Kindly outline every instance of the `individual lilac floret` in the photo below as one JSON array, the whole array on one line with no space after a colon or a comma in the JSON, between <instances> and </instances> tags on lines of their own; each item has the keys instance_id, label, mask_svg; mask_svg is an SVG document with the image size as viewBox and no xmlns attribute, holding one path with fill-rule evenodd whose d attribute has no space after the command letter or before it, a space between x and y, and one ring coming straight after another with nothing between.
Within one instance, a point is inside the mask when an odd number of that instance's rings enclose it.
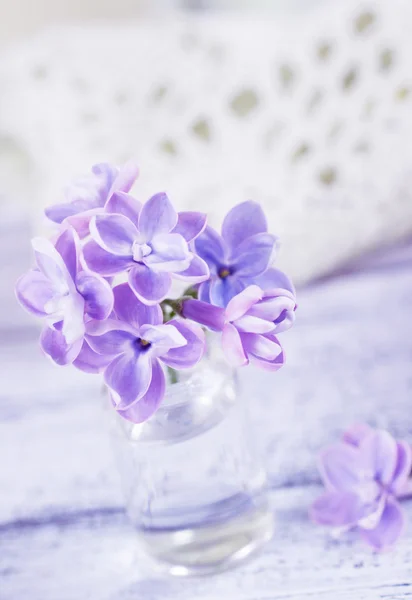
<instances>
[{"instance_id":1,"label":"individual lilac floret","mask_svg":"<svg viewBox=\"0 0 412 600\"><path fill-rule=\"evenodd\" d=\"M90 230L93 240L87 243L84 249L84 257L90 269L104 276L111 276L128 271L129 283L138 298L143 302L150 305L162 301L167 295L170 289L173 277L186 280L192 284L204 281L210 276L207 264L200 258L191 252L188 244L205 228L206 216L199 213L187 212L177 214L166 194L160 193L148 200L143 207L127 194L115 194L105 208L107 214L99 214L91 219Z\"/></svg>"},{"instance_id":2,"label":"individual lilac floret","mask_svg":"<svg viewBox=\"0 0 412 600\"><path fill-rule=\"evenodd\" d=\"M271 282L260 282L258 277L265 273L273 260L276 242L276 237L267 232L267 222L263 211L258 203L251 201L247 201L232 208L226 216L223 222L221 235L208 225L205 230L195 241L195 247L198 255L206 261L210 270L210 280L202 284L199 291L199 299L224 308L232 298L251 284L256 284L265 289L280 287L292 290L292 285L285 275L277 270L273 272Z\"/></svg>"},{"instance_id":3,"label":"individual lilac floret","mask_svg":"<svg viewBox=\"0 0 412 600\"><path fill-rule=\"evenodd\" d=\"M365 541L377 551L393 545L397 540L402 532L404 520L401 508L396 498L404 495L412 465L412 450L406 442L398 442L386 431L373 429L367 426L356 426L346 433L342 441L329 447L321 453L319 469L327 491L313 503L310 512L312 518L316 523L342 529L357 528Z\"/></svg>"},{"instance_id":4,"label":"individual lilac floret","mask_svg":"<svg viewBox=\"0 0 412 600\"><path fill-rule=\"evenodd\" d=\"M44 318L47 324L41 335L40 341L42 349L56 364L63 365L72 363L81 352L85 330L85 319L105 320L113 310L113 294L110 285L100 276L82 269L80 264L77 233L72 229L65 229L54 246L48 239L36 238L32 241L37 267L21 277L16 284L16 292L19 302L27 311L36 316Z\"/></svg>"},{"instance_id":5,"label":"individual lilac floret","mask_svg":"<svg viewBox=\"0 0 412 600\"><path fill-rule=\"evenodd\" d=\"M52 221L59 224L64 223L75 228L81 238L89 234L88 228L91 217L102 210L114 193L128 192L133 185L138 175L138 168L136 164L130 161L120 168L104 163L93 166L91 174L75 180L65 191L66 202L48 207L45 211L46 216Z\"/></svg>"},{"instance_id":6,"label":"individual lilac floret","mask_svg":"<svg viewBox=\"0 0 412 600\"><path fill-rule=\"evenodd\" d=\"M203 356L205 345L204 332L198 325L181 320L174 319L163 325L162 313L159 306L148 306L138 300L127 284L122 284L114 288L114 313L118 320L110 319L101 324L95 322L88 325L86 340L94 352L112 358L104 373L105 382L110 390L113 403L120 414L127 419L136 423L143 422L155 412L162 400L165 392L165 377L161 363L178 370L193 367Z\"/></svg>"},{"instance_id":7,"label":"individual lilac floret","mask_svg":"<svg viewBox=\"0 0 412 600\"><path fill-rule=\"evenodd\" d=\"M269 292L265 292L257 286L251 285L230 300L225 309L197 300L187 299L182 304L182 315L204 325L213 330L222 332L222 345L226 359L234 366L244 366L251 362L262 368L273 371L277 370L284 364L284 357L282 348L275 334L282 332L290 328L294 321L295 316L296 302L293 294L287 290L280 289Z\"/></svg>"}]
</instances>

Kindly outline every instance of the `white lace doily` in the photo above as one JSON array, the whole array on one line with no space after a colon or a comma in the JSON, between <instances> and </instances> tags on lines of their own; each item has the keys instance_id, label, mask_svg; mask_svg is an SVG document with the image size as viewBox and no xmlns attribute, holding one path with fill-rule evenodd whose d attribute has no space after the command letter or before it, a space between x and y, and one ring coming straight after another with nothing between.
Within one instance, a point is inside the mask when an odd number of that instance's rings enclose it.
<instances>
[{"instance_id":1,"label":"white lace doily","mask_svg":"<svg viewBox=\"0 0 412 600\"><path fill-rule=\"evenodd\" d=\"M11 151L25 156L24 164L35 176L26 188L34 213L40 215L40 207L57 201L61 187L72 176L82 173L93 163L105 160L119 163L133 155L140 161L142 175L135 192L143 198L158 190L166 190L179 208L195 207L209 212L211 222L217 224L232 204L251 197L264 203L272 230L282 237L281 265L300 282L324 272L345 259L383 241L391 241L412 230L412 5L410 0L394 0L361 4L352 0L337 7L337 2L289 20L215 15L119 25L73 27L49 31L5 56L0 68L0 161Z\"/></svg>"}]
</instances>

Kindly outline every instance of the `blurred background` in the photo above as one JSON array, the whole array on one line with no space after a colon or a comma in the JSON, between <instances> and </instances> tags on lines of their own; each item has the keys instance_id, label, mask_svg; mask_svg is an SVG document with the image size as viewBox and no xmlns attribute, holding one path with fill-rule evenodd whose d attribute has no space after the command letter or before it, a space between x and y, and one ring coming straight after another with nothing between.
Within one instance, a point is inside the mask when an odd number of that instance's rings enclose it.
<instances>
[{"instance_id":1,"label":"blurred background","mask_svg":"<svg viewBox=\"0 0 412 600\"><path fill-rule=\"evenodd\" d=\"M211 223L217 226L232 205L251 198L263 204L271 230L282 239L278 262L294 279L299 291L299 319L284 341L289 362L273 381L249 371L243 387L252 396L262 384L260 416L271 474L276 485L316 481L315 452L354 420L366 420L412 439L410 415L412 344L410 310L412 297L412 85L412 3L408 0L175 0L0 0L0 297L2 304L0 354L3 386L0 407L0 450L14 459L0 468L0 520L75 507L106 506L119 502L106 440L94 417L98 381L70 369L53 369L37 349L38 326L18 307L13 294L14 280L31 265L29 237L49 231L42 208L63 199L64 185L99 162L122 163L134 156L142 170L134 191L140 200L165 189L178 209L207 210ZM274 413L268 418L268 389Z\"/></svg>"}]
</instances>

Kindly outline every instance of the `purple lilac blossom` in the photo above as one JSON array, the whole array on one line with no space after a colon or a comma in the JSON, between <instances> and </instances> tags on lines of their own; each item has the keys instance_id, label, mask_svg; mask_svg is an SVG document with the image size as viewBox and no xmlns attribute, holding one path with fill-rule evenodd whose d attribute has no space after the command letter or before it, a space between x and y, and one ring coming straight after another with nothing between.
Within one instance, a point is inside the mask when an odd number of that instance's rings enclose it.
<instances>
[{"instance_id":1,"label":"purple lilac blossom","mask_svg":"<svg viewBox=\"0 0 412 600\"><path fill-rule=\"evenodd\" d=\"M75 231L69 227L61 233L54 246L48 239L36 238L32 241L36 262L36 267L20 278L16 285L16 294L20 303L28 312L44 319L47 324L42 332L40 340L42 349L56 363L60 365L70 364L77 358L82 348L85 330L85 319L105 320L113 310L113 293L109 283L101 277L82 268L79 253L79 240Z\"/></svg>"},{"instance_id":2,"label":"purple lilac blossom","mask_svg":"<svg viewBox=\"0 0 412 600\"><path fill-rule=\"evenodd\" d=\"M118 193L113 196L106 205L106 214L100 214L93 217L90 223L90 232L93 239L84 246L84 257L90 269L104 276L111 276L128 271L129 285L140 300L146 304L153 305L163 300L169 292L173 277L185 280L192 284L204 281L210 276L207 263L190 251L189 243L205 228L206 216L199 213L187 212L177 214L166 194L162 193L155 195L142 206L128 194Z\"/></svg>"},{"instance_id":3,"label":"purple lilac blossom","mask_svg":"<svg viewBox=\"0 0 412 600\"><path fill-rule=\"evenodd\" d=\"M234 366L245 366L251 362L263 369L274 371L278 370L284 363L284 356L282 348L275 334L281 333L292 326L295 316L296 303L294 295L287 290L279 289L265 292L257 286L251 285L230 300L225 309L197 300L187 299L182 304L182 316L200 323L213 330L222 332L222 345L226 359Z\"/></svg>"},{"instance_id":4,"label":"purple lilac blossom","mask_svg":"<svg viewBox=\"0 0 412 600\"><path fill-rule=\"evenodd\" d=\"M162 364L177 370L193 367L203 356L205 346L204 331L196 324L174 319L163 325L163 316L159 305L145 305L138 300L128 285L124 283L114 288L114 312L117 319L108 319L104 323L90 322L87 326L86 339L91 349L97 354L110 357L110 361L104 372L105 382L110 391L112 401L117 411L125 418L135 423L143 422L156 411L164 396L166 383Z\"/></svg>"},{"instance_id":5,"label":"purple lilac blossom","mask_svg":"<svg viewBox=\"0 0 412 600\"><path fill-rule=\"evenodd\" d=\"M343 440L325 449L321 454L319 467L322 479L327 491L314 502L310 510L311 517L316 523L342 529L356 528L365 542L378 551L391 546L398 540L403 528L404 519L397 497L402 497L406 491L412 464L412 449L406 442L396 440L385 430L375 430L366 425L356 425L343 435Z\"/></svg>"},{"instance_id":6,"label":"purple lilac blossom","mask_svg":"<svg viewBox=\"0 0 412 600\"><path fill-rule=\"evenodd\" d=\"M210 271L210 279L201 285L199 291L199 299L218 306L225 307L232 298L251 284L256 284L264 289L283 288L288 289L293 293L293 287L287 276L277 269L268 269L274 258L277 238L267 232L267 222L263 211L258 203L251 201L246 201L232 208L226 216L223 222L221 236L212 227L207 226L205 230L195 241L196 252L208 264ZM266 273L265 279L258 279Z\"/></svg>"},{"instance_id":7,"label":"purple lilac blossom","mask_svg":"<svg viewBox=\"0 0 412 600\"><path fill-rule=\"evenodd\" d=\"M63 223L73 227L82 239L89 234L89 223L92 216L102 211L107 201L116 193L128 192L134 184L139 172L136 164L131 161L120 168L115 167L105 163L94 165L91 174L74 181L65 191L65 202L48 207L45 211L46 216L52 221L59 224Z\"/></svg>"}]
</instances>

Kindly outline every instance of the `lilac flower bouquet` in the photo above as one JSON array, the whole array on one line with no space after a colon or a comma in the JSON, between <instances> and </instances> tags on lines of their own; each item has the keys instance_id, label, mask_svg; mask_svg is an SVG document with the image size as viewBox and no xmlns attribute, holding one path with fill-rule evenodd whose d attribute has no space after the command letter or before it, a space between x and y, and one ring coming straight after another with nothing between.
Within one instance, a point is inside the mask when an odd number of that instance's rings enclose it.
<instances>
[{"instance_id":1,"label":"lilac flower bouquet","mask_svg":"<svg viewBox=\"0 0 412 600\"><path fill-rule=\"evenodd\" d=\"M91 175L77 181L67 188L65 202L48 208L45 215L57 226L52 239L35 238L32 243L36 265L17 282L16 291L19 302L28 311L43 320L44 326L40 339L41 348L58 366L70 365L90 373L102 373L114 407L122 417L139 424L152 416L163 400L167 383L176 381L180 370L193 368L203 357L207 344L206 330L219 332L225 357L235 367L251 364L274 372L283 365L284 355L277 335L290 327L294 320L296 305L294 288L287 276L272 265L276 253L277 238L268 232L264 213L257 203L250 201L235 206L225 217L220 234L207 224L206 215L198 212L177 212L165 193L155 194L143 205L129 193L139 171L132 162L120 168L101 163L93 167ZM174 279L181 283L183 292L174 298L171 291Z\"/></svg>"}]
</instances>

